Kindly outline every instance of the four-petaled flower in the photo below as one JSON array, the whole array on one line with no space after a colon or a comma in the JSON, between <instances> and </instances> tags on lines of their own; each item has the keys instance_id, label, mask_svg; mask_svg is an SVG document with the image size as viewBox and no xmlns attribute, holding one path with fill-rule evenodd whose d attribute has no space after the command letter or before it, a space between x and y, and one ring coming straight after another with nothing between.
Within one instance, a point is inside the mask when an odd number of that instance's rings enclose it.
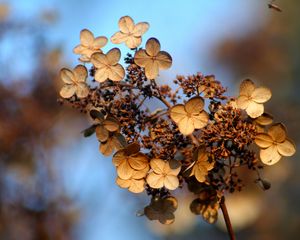
<instances>
[{"instance_id":1,"label":"four-petaled flower","mask_svg":"<svg viewBox=\"0 0 300 240\"><path fill-rule=\"evenodd\" d=\"M165 161L161 159L151 159L150 164L151 168L153 171L149 173L146 179L146 180L150 187L155 188L160 188L164 187L170 190L175 190L179 185L179 181L177 176L181 170L181 166L179 162L174 160L169 161Z\"/></svg>"},{"instance_id":2,"label":"four-petaled flower","mask_svg":"<svg viewBox=\"0 0 300 240\"><path fill-rule=\"evenodd\" d=\"M203 110L204 106L204 100L200 97L195 97L191 99L185 104L186 105L180 104L176 105L172 107L170 111L170 115L173 121L177 124L179 129L182 134L187 135L192 134L195 129L200 129L206 126L208 122L209 118L208 114Z\"/></svg>"},{"instance_id":3,"label":"four-petaled flower","mask_svg":"<svg viewBox=\"0 0 300 240\"><path fill-rule=\"evenodd\" d=\"M150 25L146 22L142 22L135 24L132 18L128 16L125 16L121 18L120 17L119 24L120 31L114 34L111 38L111 42L115 44L119 44L125 42L126 46L132 49L136 48L141 44L142 40L142 35L148 30L149 26Z\"/></svg>"},{"instance_id":4,"label":"four-petaled flower","mask_svg":"<svg viewBox=\"0 0 300 240\"><path fill-rule=\"evenodd\" d=\"M171 67L172 63L172 59L170 55L166 52L164 51L160 51L160 45L159 41L155 38L151 38L147 40L146 45L146 49L141 49L136 52L134 58L134 62L139 66L145 68L145 74L148 79L154 79L158 76L159 70L160 69L167 69Z\"/></svg>"},{"instance_id":5,"label":"four-petaled flower","mask_svg":"<svg viewBox=\"0 0 300 240\"><path fill-rule=\"evenodd\" d=\"M287 137L286 133L286 129L283 124L279 123L275 124L273 124L269 129L267 133L260 133L256 136L255 141L255 142L258 146L262 148L260 151L260 157L263 163L268 165L272 165L276 163L280 160L282 156L292 156L295 152L296 151L294 143L289 139Z\"/></svg>"},{"instance_id":6,"label":"four-petaled flower","mask_svg":"<svg viewBox=\"0 0 300 240\"><path fill-rule=\"evenodd\" d=\"M262 115L264 111L264 108L263 103L267 102L271 97L272 96L271 92L268 88L262 87L256 88L254 84L250 79L246 79L241 83L240 88L240 94L238 98L237 99L237 103L238 107L244 110L246 110L247 114L252 118L256 118Z\"/></svg>"},{"instance_id":7,"label":"four-petaled flower","mask_svg":"<svg viewBox=\"0 0 300 240\"><path fill-rule=\"evenodd\" d=\"M72 72L71 70L70 70L66 68L61 69L60 73L60 77L65 84L62 88L60 92L60 95L64 98L69 98L73 96L75 94L80 98L84 98L88 96L89 92L89 88L86 83L87 74L88 76L87 69L82 65L77 65Z\"/></svg>"},{"instance_id":8,"label":"four-petaled flower","mask_svg":"<svg viewBox=\"0 0 300 240\"><path fill-rule=\"evenodd\" d=\"M214 163L208 161L208 155L206 151L205 152L205 147L199 147L195 153L195 163L192 169L190 176L192 176L194 175L199 182L205 182L208 171L212 170L214 166Z\"/></svg>"},{"instance_id":9,"label":"four-petaled flower","mask_svg":"<svg viewBox=\"0 0 300 240\"><path fill-rule=\"evenodd\" d=\"M162 198L152 198L150 205L144 208L144 212L148 219L151 220L158 220L160 223L165 224L170 224L174 222L175 218L174 213L177 209L178 205L176 198L169 196L170 197Z\"/></svg>"},{"instance_id":10,"label":"four-petaled flower","mask_svg":"<svg viewBox=\"0 0 300 240\"><path fill-rule=\"evenodd\" d=\"M83 29L80 33L80 44L76 46L72 51L76 54L80 54L81 56L79 60L83 62L89 62L92 54L96 52L102 53L101 47L102 49L107 43L107 38L103 36L100 36L95 38L92 32L91 32L87 29Z\"/></svg>"},{"instance_id":11,"label":"four-petaled flower","mask_svg":"<svg viewBox=\"0 0 300 240\"><path fill-rule=\"evenodd\" d=\"M121 55L120 49L116 48L112 48L107 54L97 53L99 52L95 53L91 56L91 61L93 65L94 65L96 69L94 77L96 81L100 82L100 83L105 81L105 80L109 79L113 81L120 81L124 78L125 74L125 71L121 64L118 63L120 59Z\"/></svg>"}]
</instances>

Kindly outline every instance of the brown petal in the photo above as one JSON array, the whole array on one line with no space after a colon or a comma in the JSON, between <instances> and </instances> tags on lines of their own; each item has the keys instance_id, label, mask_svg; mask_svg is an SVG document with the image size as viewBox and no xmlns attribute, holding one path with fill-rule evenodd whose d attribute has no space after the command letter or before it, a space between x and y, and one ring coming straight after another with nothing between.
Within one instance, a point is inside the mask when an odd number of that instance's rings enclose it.
<instances>
[{"instance_id":1,"label":"brown petal","mask_svg":"<svg viewBox=\"0 0 300 240\"><path fill-rule=\"evenodd\" d=\"M65 84L60 91L60 95L64 98L69 98L73 96L75 94L76 90L76 86L72 84Z\"/></svg>"},{"instance_id":2,"label":"brown petal","mask_svg":"<svg viewBox=\"0 0 300 240\"><path fill-rule=\"evenodd\" d=\"M145 166L146 168L148 164L148 160L147 156L142 153L139 153L129 156L128 162L131 168L135 170L140 170L145 169Z\"/></svg>"},{"instance_id":3,"label":"brown petal","mask_svg":"<svg viewBox=\"0 0 300 240\"><path fill-rule=\"evenodd\" d=\"M80 33L80 41L83 46L92 46L92 45L94 41L94 36L92 32L91 32L87 29L83 29Z\"/></svg>"},{"instance_id":4,"label":"brown petal","mask_svg":"<svg viewBox=\"0 0 300 240\"><path fill-rule=\"evenodd\" d=\"M157 55L160 51L160 45L159 41L155 38L151 38L147 40L146 45L146 51L149 56L153 57Z\"/></svg>"},{"instance_id":5,"label":"brown petal","mask_svg":"<svg viewBox=\"0 0 300 240\"><path fill-rule=\"evenodd\" d=\"M208 122L209 118L209 115L204 111L201 112L201 113L197 115L193 115L192 118L195 129L200 129L206 126Z\"/></svg>"},{"instance_id":6,"label":"brown petal","mask_svg":"<svg viewBox=\"0 0 300 240\"><path fill-rule=\"evenodd\" d=\"M158 76L159 70L159 65L157 61L149 60L147 62L146 60L145 67L145 74L148 79L154 79Z\"/></svg>"},{"instance_id":7,"label":"brown petal","mask_svg":"<svg viewBox=\"0 0 300 240\"><path fill-rule=\"evenodd\" d=\"M240 86L240 95L246 96L250 97L252 93L255 89L255 86L251 79L247 79L243 81Z\"/></svg>"},{"instance_id":8,"label":"brown petal","mask_svg":"<svg viewBox=\"0 0 300 240\"><path fill-rule=\"evenodd\" d=\"M275 141L279 143L284 141L286 138L286 129L284 125L280 123L276 123L278 124L274 124L269 128L268 133L272 138Z\"/></svg>"},{"instance_id":9,"label":"brown petal","mask_svg":"<svg viewBox=\"0 0 300 240\"><path fill-rule=\"evenodd\" d=\"M179 123L183 118L187 117L187 114L185 110L184 105L180 104L179 105L173 106L170 111L170 116L173 121L177 123Z\"/></svg>"},{"instance_id":10,"label":"brown petal","mask_svg":"<svg viewBox=\"0 0 300 240\"><path fill-rule=\"evenodd\" d=\"M106 67L101 68L97 69L94 76L95 80L101 83L102 82L103 82L108 79L110 71L110 69Z\"/></svg>"},{"instance_id":11,"label":"brown petal","mask_svg":"<svg viewBox=\"0 0 300 240\"><path fill-rule=\"evenodd\" d=\"M127 188L130 187L131 183L131 179L125 180L118 177L116 179L116 183L119 187L123 188Z\"/></svg>"},{"instance_id":12,"label":"brown petal","mask_svg":"<svg viewBox=\"0 0 300 240\"><path fill-rule=\"evenodd\" d=\"M276 163L281 159L281 155L278 153L277 148L275 145L273 145L268 148L260 150L260 157L262 162L267 165L272 165Z\"/></svg>"},{"instance_id":13,"label":"brown petal","mask_svg":"<svg viewBox=\"0 0 300 240\"><path fill-rule=\"evenodd\" d=\"M134 171L130 166L128 162L128 161L124 160L126 161L122 161L120 165L117 168L117 173L120 178L126 180L131 178L134 172Z\"/></svg>"},{"instance_id":14,"label":"brown petal","mask_svg":"<svg viewBox=\"0 0 300 240\"><path fill-rule=\"evenodd\" d=\"M147 174L150 168L148 164L147 165L144 169L140 170L135 170L132 176L132 179L141 179L145 177L146 177Z\"/></svg>"},{"instance_id":15,"label":"brown petal","mask_svg":"<svg viewBox=\"0 0 300 240\"><path fill-rule=\"evenodd\" d=\"M265 126L270 125L273 121L273 117L272 115L267 113L263 113L261 116L255 119L255 122L261 125Z\"/></svg>"},{"instance_id":16,"label":"brown petal","mask_svg":"<svg viewBox=\"0 0 300 240\"><path fill-rule=\"evenodd\" d=\"M120 59L121 55L121 53L119 49L118 48L114 48L110 50L109 50L106 55L107 56L108 64L110 65L114 65L118 63Z\"/></svg>"},{"instance_id":17,"label":"brown petal","mask_svg":"<svg viewBox=\"0 0 300 240\"><path fill-rule=\"evenodd\" d=\"M185 109L187 113L200 113L203 109L204 105L204 101L203 98L199 97L193 97L195 98L191 98L185 105Z\"/></svg>"},{"instance_id":18,"label":"brown petal","mask_svg":"<svg viewBox=\"0 0 300 240\"><path fill-rule=\"evenodd\" d=\"M77 65L74 69L74 71L76 82L86 82L86 77L87 79L88 73L86 67L82 65Z\"/></svg>"},{"instance_id":19,"label":"brown petal","mask_svg":"<svg viewBox=\"0 0 300 240\"><path fill-rule=\"evenodd\" d=\"M112 154L114 150L113 143L112 145L109 139L108 140L108 141L104 143L101 143L99 149L99 150L104 156L108 156Z\"/></svg>"},{"instance_id":20,"label":"brown petal","mask_svg":"<svg viewBox=\"0 0 300 240\"><path fill-rule=\"evenodd\" d=\"M93 65L97 68L101 68L106 67L107 63L108 65L108 60L105 54L96 52L91 55L91 61Z\"/></svg>"},{"instance_id":21,"label":"brown petal","mask_svg":"<svg viewBox=\"0 0 300 240\"><path fill-rule=\"evenodd\" d=\"M285 141L277 145L278 152L282 155L285 156L291 156L295 154L296 150L295 144L289 139L286 139Z\"/></svg>"},{"instance_id":22,"label":"brown petal","mask_svg":"<svg viewBox=\"0 0 300 240\"><path fill-rule=\"evenodd\" d=\"M130 144L126 147L125 151L126 155L129 155L127 156L132 155L138 153L140 150L140 145L137 143L135 142Z\"/></svg>"},{"instance_id":23,"label":"brown petal","mask_svg":"<svg viewBox=\"0 0 300 240\"><path fill-rule=\"evenodd\" d=\"M128 189L131 192L136 193L140 193L144 191L145 187L144 188L145 183L144 179L138 179L140 180L132 179L131 178L131 183Z\"/></svg>"},{"instance_id":24,"label":"brown petal","mask_svg":"<svg viewBox=\"0 0 300 240\"><path fill-rule=\"evenodd\" d=\"M247 114L252 118L256 118L262 115L264 111L264 107L263 104L260 104L253 101L251 101L246 109Z\"/></svg>"},{"instance_id":25,"label":"brown petal","mask_svg":"<svg viewBox=\"0 0 300 240\"><path fill-rule=\"evenodd\" d=\"M89 88L86 83L82 83L82 82L78 84L76 90L76 94L78 97L79 98L84 98L88 96L89 92Z\"/></svg>"},{"instance_id":26,"label":"brown petal","mask_svg":"<svg viewBox=\"0 0 300 240\"><path fill-rule=\"evenodd\" d=\"M258 87L260 88L256 88L253 92L251 96L253 100L254 101L258 103L264 103L268 101L271 97L272 95L270 89L263 87Z\"/></svg>"},{"instance_id":27,"label":"brown petal","mask_svg":"<svg viewBox=\"0 0 300 240\"><path fill-rule=\"evenodd\" d=\"M241 109L245 109L249 106L250 102L251 102L247 96L239 96L236 101L237 107Z\"/></svg>"},{"instance_id":28,"label":"brown petal","mask_svg":"<svg viewBox=\"0 0 300 240\"><path fill-rule=\"evenodd\" d=\"M109 131L112 132L117 131L119 128L119 123L115 118L111 117L107 117L103 122L104 127Z\"/></svg>"},{"instance_id":29,"label":"brown petal","mask_svg":"<svg viewBox=\"0 0 300 240\"><path fill-rule=\"evenodd\" d=\"M163 70L163 69L167 69L171 67L172 63L172 58L170 54L164 51L160 51L155 58L159 65L159 68Z\"/></svg>"},{"instance_id":30,"label":"brown petal","mask_svg":"<svg viewBox=\"0 0 300 240\"><path fill-rule=\"evenodd\" d=\"M109 133L107 129L102 125L98 125L100 126L97 126L96 131L96 135L97 139L101 142L105 142L107 141L109 137Z\"/></svg>"},{"instance_id":31,"label":"brown petal","mask_svg":"<svg viewBox=\"0 0 300 240\"><path fill-rule=\"evenodd\" d=\"M193 123L193 119L191 118L186 117L184 118L178 123L178 127L180 131L183 135L187 135L192 134L195 129Z\"/></svg>"},{"instance_id":32,"label":"brown petal","mask_svg":"<svg viewBox=\"0 0 300 240\"><path fill-rule=\"evenodd\" d=\"M141 37L149 28L149 24L146 22L139 22L141 23L137 23L134 28L133 32L133 36L136 37Z\"/></svg>"},{"instance_id":33,"label":"brown petal","mask_svg":"<svg viewBox=\"0 0 300 240\"><path fill-rule=\"evenodd\" d=\"M125 71L121 64L116 64L118 65L112 66L110 67L110 71L108 73L108 78L111 80L116 81L120 81L124 78L125 74Z\"/></svg>"},{"instance_id":34,"label":"brown petal","mask_svg":"<svg viewBox=\"0 0 300 240\"><path fill-rule=\"evenodd\" d=\"M127 161L127 155L126 157L123 149L118 151L114 154L114 155L112 159L113 165L114 163L114 166L118 167L123 161Z\"/></svg>"},{"instance_id":35,"label":"brown petal","mask_svg":"<svg viewBox=\"0 0 300 240\"><path fill-rule=\"evenodd\" d=\"M150 162L151 169L153 169L153 171L157 174L163 174L164 172L165 165L167 164L169 164L161 159L155 158L156 159L152 159Z\"/></svg>"},{"instance_id":36,"label":"brown petal","mask_svg":"<svg viewBox=\"0 0 300 240\"><path fill-rule=\"evenodd\" d=\"M134 61L137 65L141 67L145 67L145 66L148 61L152 61L149 56L146 52L145 50L141 49L136 52L134 57Z\"/></svg>"},{"instance_id":37,"label":"brown petal","mask_svg":"<svg viewBox=\"0 0 300 240\"><path fill-rule=\"evenodd\" d=\"M68 84L73 84L75 80L75 78L74 73L70 70L66 68L64 68L60 70L60 77L62 81Z\"/></svg>"},{"instance_id":38,"label":"brown petal","mask_svg":"<svg viewBox=\"0 0 300 240\"><path fill-rule=\"evenodd\" d=\"M255 139L255 143L260 147L263 148L267 148L271 146L272 144L273 146L273 140L268 134L264 133L261 133L257 135Z\"/></svg>"},{"instance_id":39,"label":"brown petal","mask_svg":"<svg viewBox=\"0 0 300 240\"><path fill-rule=\"evenodd\" d=\"M131 33L134 29L134 22L132 18L128 16L123 16L125 17L121 17L118 24L121 31L121 32L126 33Z\"/></svg>"}]
</instances>

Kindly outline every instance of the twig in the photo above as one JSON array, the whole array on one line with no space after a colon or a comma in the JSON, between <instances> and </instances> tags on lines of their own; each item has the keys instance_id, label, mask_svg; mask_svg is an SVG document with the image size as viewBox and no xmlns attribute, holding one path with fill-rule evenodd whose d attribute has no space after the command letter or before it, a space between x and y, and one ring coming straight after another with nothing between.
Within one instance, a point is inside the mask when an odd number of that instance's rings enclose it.
<instances>
[{"instance_id":1,"label":"twig","mask_svg":"<svg viewBox=\"0 0 300 240\"><path fill-rule=\"evenodd\" d=\"M220 202L220 205L224 218L226 225L226 226L230 240L235 240L235 236L233 230L229 216L225 203L225 198L223 195Z\"/></svg>"}]
</instances>

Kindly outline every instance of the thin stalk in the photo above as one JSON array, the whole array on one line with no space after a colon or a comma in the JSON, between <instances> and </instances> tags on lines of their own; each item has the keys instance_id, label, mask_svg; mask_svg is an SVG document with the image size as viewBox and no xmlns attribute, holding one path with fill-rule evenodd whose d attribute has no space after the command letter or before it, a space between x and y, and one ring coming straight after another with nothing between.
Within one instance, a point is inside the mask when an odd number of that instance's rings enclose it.
<instances>
[{"instance_id":1,"label":"thin stalk","mask_svg":"<svg viewBox=\"0 0 300 240\"><path fill-rule=\"evenodd\" d=\"M223 195L220 202L220 205L224 218L226 225L227 230L230 240L235 240L235 236L233 230L229 216L225 203L225 198Z\"/></svg>"}]
</instances>

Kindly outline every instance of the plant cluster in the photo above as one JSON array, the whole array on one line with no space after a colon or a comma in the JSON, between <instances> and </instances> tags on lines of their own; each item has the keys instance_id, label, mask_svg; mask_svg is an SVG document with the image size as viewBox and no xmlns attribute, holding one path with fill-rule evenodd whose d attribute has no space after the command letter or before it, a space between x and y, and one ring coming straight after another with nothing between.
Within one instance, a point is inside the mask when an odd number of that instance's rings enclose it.
<instances>
[{"instance_id":1,"label":"plant cluster","mask_svg":"<svg viewBox=\"0 0 300 240\"><path fill-rule=\"evenodd\" d=\"M241 191L244 185L238 170L245 169L256 174L256 180L265 190L271 186L260 176L264 165L276 164L283 156L292 156L295 152L295 144L288 138L285 126L280 123L273 123L273 117L264 111L264 105L271 97L271 91L265 87L258 87L249 79L242 81L238 97L227 97L226 90L214 75L204 75L200 73L189 76L177 76L173 82L177 87L175 91L169 85L159 85L157 80L160 70L171 68L173 58L166 52L161 50L161 44L155 37L147 40L144 48L140 47L143 35L149 28L149 24L145 22L135 23L128 15L119 20L119 31L109 39L114 44L125 43L130 52L124 57L126 69L120 64L121 52L117 47L104 53L102 49L109 40L104 36L96 37L86 28L80 32L80 43L73 52L80 55L79 60L87 65L77 65L73 70L64 68L59 75L65 84L60 91L61 101L89 115L94 123L83 132L86 137L96 133L100 152L106 156L112 155L112 161L117 173L116 184L134 193L146 192L151 198L151 202L144 210L144 214L151 220L157 220L164 224L172 224L178 203L172 191L186 188L196 196L190 207L192 212L203 217L208 223L214 223L218 216L218 210L224 201L224 194ZM147 107L147 103L159 106L156 110ZM88 77L92 80L87 82Z\"/></svg>"}]
</instances>

